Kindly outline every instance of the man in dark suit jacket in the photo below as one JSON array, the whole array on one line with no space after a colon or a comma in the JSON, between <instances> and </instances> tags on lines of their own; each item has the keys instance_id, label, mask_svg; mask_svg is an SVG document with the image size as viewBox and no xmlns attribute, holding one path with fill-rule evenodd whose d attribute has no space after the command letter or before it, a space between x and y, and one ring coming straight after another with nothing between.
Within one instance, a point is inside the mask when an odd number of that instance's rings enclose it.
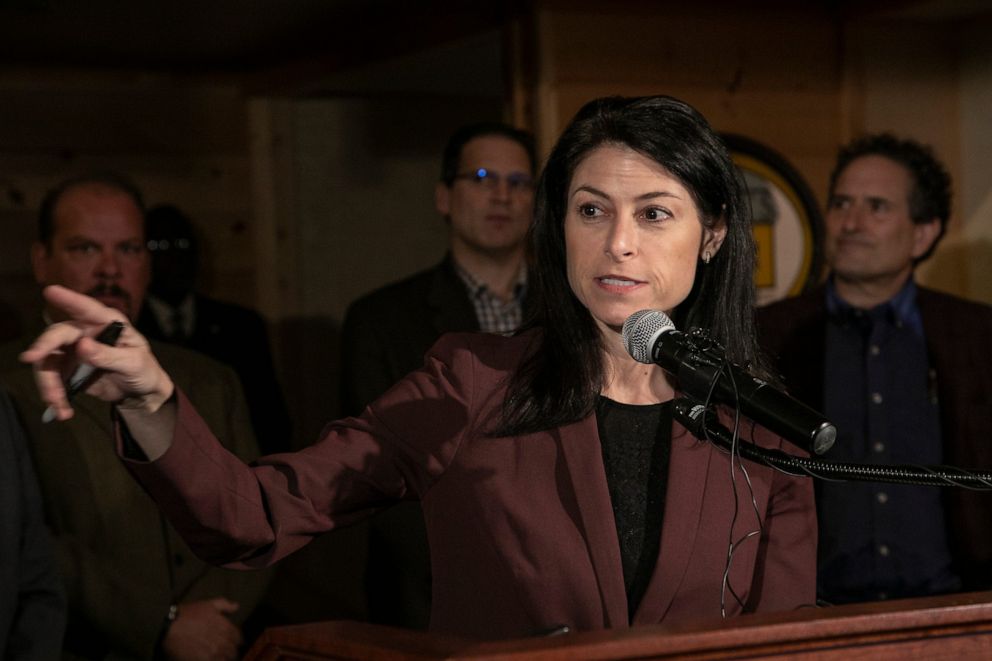
<instances>
[{"instance_id":1,"label":"man in dark suit jacket","mask_svg":"<svg viewBox=\"0 0 992 661\"><path fill-rule=\"evenodd\" d=\"M449 226L449 252L439 265L370 293L351 304L345 316L342 334L342 376L340 389L344 414L356 415L408 372L421 367L425 353L443 333L457 331L513 332L522 320L526 288L525 237L532 218L533 177L536 166L532 136L504 124L486 123L462 127L451 136L444 150L440 180L435 189L436 208ZM371 523L366 581L370 619L379 623L425 629L430 611L429 552L419 503L408 503L391 508Z\"/></svg>"},{"instance_id":2,"label":"man in dark suit jacket","mask_svg":"<svg viewBox=\"0 0 992 661\"><path fill-rule=\"evenodd\" d=\"M41 500L25 438L7 394L0 390L0 559L0 658L10 661L26 661L58 658L61 650L66 608L64 591L56 566L54 546L44 523Z\"/></svg>"},{"instance_id":3,"label":"man in dark suit jacket","mask_svg":"<svg viewBox=\"0 0 992 661\"><path fill-rule=\"evenodd\" d=\"M195 286L199 270L199 244L192 223L184 213L173 205L159 205L146 211L146 232L151 258L152 275L148 295L135 324L146 337L176 344L207 355L233 368L239 377L247 399L253 427L263 455L290 449L291 423L284 397L275 372L266 322L257 312L244 307L212 299L195 292Z\"/></svg>"},{"instance_id":4,"label":"man in dark suit jacket","mask_svg":"<svg viewBox=\"0 0 992 661\"><path fill-rule=\"evenodd\" d=\"M758 311L760 336L794 395L824 412L838 425L838 441L826 458L861 463L904 464L945 464L984 469L992 466L992 444L987 442L992 414L992 308L917 286L912 279L915 266L930 255L943 233L950 213L950 177L927 147L884 134L865 137L843 148L831 179L826 225L826 257L832 271L828 283L798 298L781 301ZM901 485L817 483L820 534L819 597L834 602L860 601L992 588L992 499L988 494Z\"/></svg>"}]
</instances>

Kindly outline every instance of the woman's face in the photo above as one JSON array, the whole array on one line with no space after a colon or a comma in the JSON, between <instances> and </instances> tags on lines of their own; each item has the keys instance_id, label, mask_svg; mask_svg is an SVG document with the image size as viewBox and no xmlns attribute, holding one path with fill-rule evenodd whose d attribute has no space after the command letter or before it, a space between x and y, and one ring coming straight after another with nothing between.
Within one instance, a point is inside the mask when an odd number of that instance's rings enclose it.
<instances>
[{"instance_id":1,"label":"woman's face","mask_svg":"<svg viewBox=\"0 0 992 661\"><path fill-rule=\"evenodd\" d=\"M669 313L687 297L692 288L698 259L706 252L715 254L723 240L727 228L722 223L713 229L704 229L694 200L688 190L663 167L646 156L622 146L602 146L590 152L575 170L568 191L565 231L568 278L571 289L603 330L618 330L629 315L641 309L658 309Z\"/></svg>"}]
</instances>

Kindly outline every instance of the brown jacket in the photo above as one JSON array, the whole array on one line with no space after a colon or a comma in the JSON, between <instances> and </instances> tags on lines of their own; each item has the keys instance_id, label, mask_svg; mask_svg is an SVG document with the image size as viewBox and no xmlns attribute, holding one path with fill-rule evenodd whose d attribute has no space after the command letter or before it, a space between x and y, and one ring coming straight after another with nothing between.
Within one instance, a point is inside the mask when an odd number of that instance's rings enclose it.
<instances>
[{"instance_id":1,"label":"brown jacket","mask_svg":"<svg viewBox=\"0 0 992 661\"><path fill-rule=\"evenodd\" d=\"M161 517L154 503L122 468L113 451L111 405L82 394L72 402L77 414L67 422L44 424L40 420L43 410L30 366L18 362L16 355L28 342L12 343L0 349L2 374L24 426L38 475L46 515L55 537L60 569L69 595L69 625L66 637L67 650L78 657L152 659L171 603L225 596L241 605L233 619L240 622L254 611L270 580L269 572L252 575L215 568L197 559L175 531ZM202 355L168 345L153 343L153 353L204 411L226 446L240 458L250 461L259 455L239 384L232 370Z\"/></svg>"}]
</instances>

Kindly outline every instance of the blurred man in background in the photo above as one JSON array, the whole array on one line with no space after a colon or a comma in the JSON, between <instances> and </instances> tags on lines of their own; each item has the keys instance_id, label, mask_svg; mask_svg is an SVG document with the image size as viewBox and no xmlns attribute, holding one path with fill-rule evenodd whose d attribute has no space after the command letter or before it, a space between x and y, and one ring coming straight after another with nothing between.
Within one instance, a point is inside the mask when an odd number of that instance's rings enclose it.
<instances>
[{"instance_id":1,"label":"blurred man in background","mask_svg":"<svg viewBox=\"0 0 992 661\"><path fill-rule=\"evenodd\" d=\"M461 127L450 138L443 152L441 175L435 190L435 206L449 227L449 251L438 265L372 292L352 303L346 314L342 332L342 402L345 415L355 415L407 373L422 366L425 353L443 333L457 331L513 332L522 322L525 307L527 275L525 239L531 223L536 162L532 135L503 124L485 123ZM370 526L368 566L366 576L369 615L373 622L426 629L430 612L430 558L419 502L397 505L373 520Z\"/></svg>"},{"instance_id":2,"label":"blurred man in background","mask_svg":"<svg viewBox=\"0 0 992 661\"><path fill-rule=\"evenodd\" d=\"M56 540L59 563L68 591L69 617L64 649L69 657L93 659L235 659L243 641L240 625L252 612L269 583L268 573L231 572L209 566L195 557L143 490L135 484L114 454L111 406L83 393L75 400L76 416L67 422L46 424L30 367L18 362L17 355L29 342L25 340L6 345L0 352L0 369L25 427L36 466L45 510ZM59 284L90 295L134 319L141 307L149 280L150 268L144 228L144 208L140 194L130 181L116 175L101 174L62 181L41 203L38 240L32 248L32 265L38 285ZM231 451L249 462L258 454L240 387L234 372L204 356L175 347L155 343L152 350L221 433L222 440ZM54 311L45 309L45 322L59 321Z\"/></svg>"},{"instance_id":3,"label":"blurred man in background","mask_svg":"<svg viewBox=\"0 0 992 661\"><path fill-rule=\"evenodd\" d=\"M151 280L146 301L134 325L146 337L176 344L209 356L233 368L241 381L255 433L263 455L290 450L291 424L284 397L275 373L266 323L258 313L247 308L206 297L195 290L200 268L200 245L191 220L174 205L159 205L146 212L146 231L151 260Z\"/></svg>"},{"instance_id":4,"label":"blurred man in background","mask_svg":"<svg viewBox=\"0 0 992 661\"><path fill-rule=\"evenodd\" d=\"M831 273L826 284L810 293L758 310L761 338L795 396L828 415L840 432L828 459L860 463L936 465L982 468L992 465L992 446L986 441L992 414L992 308L918 286L912 277L916 266L931 255L945 231L951 207L951 178L927 146L886 134L865 136L842 149L831 177L826 222L826 257ZM992 586L992 495L962 490L876 483L816 482L819 528L818 594L822 600L838 603L931 595L962 590L986 590Z\"/></svg>"}]
</instances>

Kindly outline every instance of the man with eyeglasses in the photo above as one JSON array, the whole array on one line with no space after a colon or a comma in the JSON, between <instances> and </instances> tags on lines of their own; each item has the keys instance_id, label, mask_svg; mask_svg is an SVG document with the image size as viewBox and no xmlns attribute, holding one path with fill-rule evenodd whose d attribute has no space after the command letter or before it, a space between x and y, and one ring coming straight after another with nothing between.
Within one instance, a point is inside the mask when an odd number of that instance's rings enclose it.
<instances>
[{"instance_id":1,"label":"man with eyeglasses","mask_svg":"<svg viewBox=\"0 0 992 661\"><path fill-rule=\"evenodd\" d=\"M522 322L526 298L525 238L531 222L536 161L532 135L504 124L482 123L463 126L452 134L443 152L441 176L435 190L435 206L449 227L449 250L440 264L353 301L346 314L343 328L341 400L345 414L356 415L404 375L422 366L426 351L443 333L456 331L513 332ZM370 619L378 623L426 629L430 612L430 559L420 505L414 502L394 507L380 515L370 525L368 565L366 583Z\"/></svg>"}]
</instances>

